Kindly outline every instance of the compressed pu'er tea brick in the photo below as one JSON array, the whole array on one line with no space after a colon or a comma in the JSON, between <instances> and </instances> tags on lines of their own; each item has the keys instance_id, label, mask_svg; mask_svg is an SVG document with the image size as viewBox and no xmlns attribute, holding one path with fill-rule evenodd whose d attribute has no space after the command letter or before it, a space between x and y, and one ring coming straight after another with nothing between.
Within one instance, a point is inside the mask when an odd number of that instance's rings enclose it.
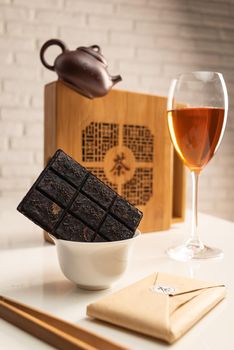
<instances>
[{"instance_id":1,"label":"compressed pu'er tea brick","mask_svg":"<svg viewBox=\"0 0 234 350\"><path fill-rule=\"evenodd\" d=\"M91 200L81 193L79 193L72 205L71 208L72 213L76 215L85 222L88 218L89 225L95 230L97 230L99 226L99 224L103 219L105 216L105 211L97 204Z\"/></svg>"},{"instance_id":2,"label":"compressed pu'er tea brick","mask_svg":"<svg viewBox=\"0 0 234 350\"><path fill-rule=\"evenodd\" d=\"M92 174L86 169L62 151L58 150L51 159L47 166L40 175L16 209L38 225L58 238L72 241L95 242L122 240L133 237L136 229L142 217L142 212L128 202Z\"/></svg>"},{"instance_id":3,"label":"compressed pu'er tea brick","mask_svg":"<svg viewBox=\"0 0 234 350\"><path fill-rule=\"evenodd\" d=\"M57 229L56 232L57 237L62 237L60 238L66 237L66 240L75 241L87 241L85 242L92 241L95 237L95 232L91 229L89 228L83 223L75 217L67 213L64 217L61 223Z\"/></svg>"}]
</instances>

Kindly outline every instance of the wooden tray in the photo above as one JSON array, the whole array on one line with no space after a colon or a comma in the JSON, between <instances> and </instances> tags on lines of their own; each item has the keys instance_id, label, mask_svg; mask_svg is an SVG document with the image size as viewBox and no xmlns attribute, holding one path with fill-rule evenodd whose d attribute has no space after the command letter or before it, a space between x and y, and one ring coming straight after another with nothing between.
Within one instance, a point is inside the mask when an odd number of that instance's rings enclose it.
<instances>
[{"instance_id":1,"label":"wooden tray","mask_svg":"<svg viewBox=\"0 0 234 350\"><path fill-rule=\"evenodd\" d=\"M148 232L168 229L172 221L183 220L185 204L185 176L184 167L173 151L168 132L166 117L166 98L158 96L125 91L113 90L105 97L91 100L82 96L59 81L45 85L45 164L58 147L62 149L87 168L120 194L126 198L144 212L144 217L140 228L141 232Z\"/></svg>"}]
</instances>

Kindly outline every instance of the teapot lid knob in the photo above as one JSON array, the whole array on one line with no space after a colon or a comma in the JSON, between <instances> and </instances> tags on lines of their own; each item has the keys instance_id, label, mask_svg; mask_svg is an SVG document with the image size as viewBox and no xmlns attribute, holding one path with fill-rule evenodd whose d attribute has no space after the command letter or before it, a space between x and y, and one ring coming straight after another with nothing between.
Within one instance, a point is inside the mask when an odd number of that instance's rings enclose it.
<instances>
[{"instance_id":1,"label":"teapot lid knob","mask_svg":"<svg viewBox=\"0 0 234 350\"><path fill-rule=\"evenodd\" d=\"M91 46L90 47L90 48L99 53L101 53L101 49L99 45L93 45Z\"/></svg>"},{"instance_id":2,"label":"teapot lid knob","mask_svg":"<svg viewBox=\"0 0 234 350\"><path fill-rule=\"evenodd\" d=\"M80 50L87 53L91 55L95 58L101 62L107 67L107 62L103 55L102 55L100 46L96 45L92 45L88 47L86 47L82 46L77 48L77 50Z\"/></svg>"}]
</instances>

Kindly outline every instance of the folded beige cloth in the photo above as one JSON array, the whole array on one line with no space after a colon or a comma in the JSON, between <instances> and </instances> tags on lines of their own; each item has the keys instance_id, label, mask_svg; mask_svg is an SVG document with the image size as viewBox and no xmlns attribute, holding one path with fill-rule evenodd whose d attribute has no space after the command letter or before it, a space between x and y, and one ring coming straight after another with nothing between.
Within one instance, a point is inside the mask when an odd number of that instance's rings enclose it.
<instances>
[{"instance_id":1,"label":"folded beige cloth","mask_svg":"<svg viewBox=\"0 0 234 350\"><path fill-rule=\"evenodd\" d=\"M109 295L94 303L90 304L87 308L87 315L120 326L148 335L161 339L169 343L172 343L179 338L220 301L225 297L226 289L224 285L220 284L212 283L161 273L155 273L111 295Z\"/></svg>"}]
</instances>

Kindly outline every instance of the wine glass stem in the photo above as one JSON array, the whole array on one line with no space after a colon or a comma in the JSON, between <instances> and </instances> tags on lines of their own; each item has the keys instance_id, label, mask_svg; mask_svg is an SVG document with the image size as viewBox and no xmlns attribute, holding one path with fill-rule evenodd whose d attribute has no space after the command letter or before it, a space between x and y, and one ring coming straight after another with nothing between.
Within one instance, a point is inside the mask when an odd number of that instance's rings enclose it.
<instances>
[{"instance_id":1,"label":"wine glass stem","mask_svg":"<svg viewBox=\"0 0 234 350\"><path fill-rule=\"evenodd\" d=\"M189 246L193 246L195 248L203 249L203 245L200 239L198 231L198 183L199 173L194 171L191 172L192 178L192 186L193 190L192 203L192 228L191 235L187 243Z\"/></svg>"}]
</instances>

